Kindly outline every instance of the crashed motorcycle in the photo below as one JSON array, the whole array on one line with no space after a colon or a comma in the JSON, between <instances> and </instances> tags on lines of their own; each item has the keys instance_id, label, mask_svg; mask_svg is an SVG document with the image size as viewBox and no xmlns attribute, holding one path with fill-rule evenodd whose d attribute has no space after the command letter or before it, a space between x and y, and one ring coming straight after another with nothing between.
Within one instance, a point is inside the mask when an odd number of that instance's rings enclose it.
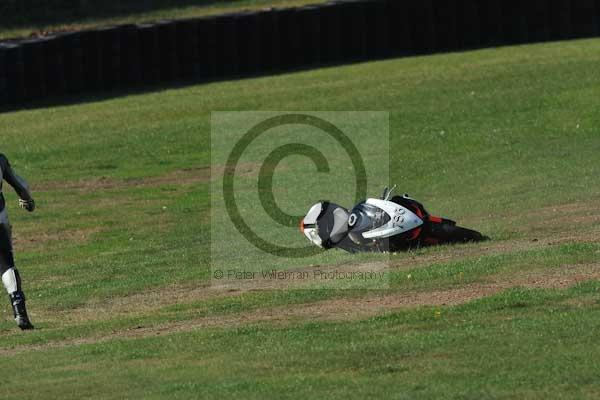
<instances>
[{"instance_id":1,"label":"crashed motorcycle","mask_svg":"<svg viewBox=\"0 0 600 400\"><path fill-rule=\"evenodd\" d=\"M443 244L478 242L490 239L476 231L458 226L455 221L430 215L422 204L406 195L391 197L393 189L386 188L380 199L370 198L358 204L350 210L329 201L322 201L313 205L300 223L300 229L313 244L325 249L339 248L352 253L361 252L396 252Z\"/></svg>"}]
</instances>

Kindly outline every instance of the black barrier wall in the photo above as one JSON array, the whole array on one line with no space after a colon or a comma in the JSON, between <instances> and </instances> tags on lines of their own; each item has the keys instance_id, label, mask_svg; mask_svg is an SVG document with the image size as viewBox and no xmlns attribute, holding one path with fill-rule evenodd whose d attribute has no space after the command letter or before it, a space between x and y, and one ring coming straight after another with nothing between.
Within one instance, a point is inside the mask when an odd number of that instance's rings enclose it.
<instances>
[{"instance_id":1,"label":"black barrier wall","mask_svg":"<svg viewBox=\"0 0 600 400\"><path fill-rule=\"evenodd\" d=\"M345 0L296 8L274 9L147 24L117 26L61 34L45 38L0 43L0 108L12 108L26 106L38 100L80 93L97 93L177 82L196 82L273 73L295 69L390 57L397 57L505 45L598 36L600 32L600 0Z\"/></svg>"}]
</instances>

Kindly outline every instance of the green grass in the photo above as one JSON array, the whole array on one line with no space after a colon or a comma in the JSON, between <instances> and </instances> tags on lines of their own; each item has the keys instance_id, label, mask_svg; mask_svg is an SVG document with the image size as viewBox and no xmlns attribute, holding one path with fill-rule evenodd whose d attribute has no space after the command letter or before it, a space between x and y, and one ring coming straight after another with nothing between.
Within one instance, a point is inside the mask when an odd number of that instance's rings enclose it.
<instances>
[{"instance_id":1,"label":"green grass","mask_svg":"<svg viewBox=\"0 0 600 400\"><path fill-rule=\"evenodd\" d=\"M460 307L445 308L442 312L431 308L405 311L357 322L329 323L309 323L282 328L265 325L234 329L204 329L188 333L134 340L120 340L65 349L49 349L4 358L6 365L37 365L43 358L44 368L23 368L17 379L36 383L22 386L21 397L67 397L114 398L141 397L212 398L233 397L254 398L299 398L309 396L333 398L475 398L518 397L522 398L593 397L597 396L598 348L595 344L600 310L597 301L584 307L567 302L592 294L597 298L600 287L594 282L563 292L514 290ZM108 392L100 389L110 381Z\"/></svg>"},{"instance_id":2,"label":"green grass","mask_svg":"<svg viewBox=\"0 0 600 400\"><path fill-rule=\"evenodd\" d=\"M288 7L319 3L325 0L206 0L202 1L180 0L126 1L122 0L99 2L86 6L54 7L50 5L40 4L33 9L17 11L7 9L2 12L4 6L0 5L0 40L5 39L20 38L52 32L68 31L123 24L137 24L169 19L176 19L197 17L234 12L256 10L275 7Z\"/></svg>"},{"instance_id":3,"label":"green grass","mask_svg":"<svg viewBox=\"0 0 600 400\"><path fill-rule=\"evenodd\" d=\"M6 303L0 322L0 350L5 368L11 372L0 389L1 398L164 398L367 398L595 398L599 395L596 335L600 322L598 282L593 279L566 290L514 288L458 306L413 306L402 310L333 315L334 322L300 312L312 304L375 301L380 297L431 293L518 280L519 276L568 274L570 268L599 266L598 224L600 129L598 108L600 40L584 40L383 61L269 77L201 85L80 104L1 114L2 148L17 171L31 182L39 208L31 215L16 209L16 196L5 188L14 233L16 254L34 321L40 329L22 334L15 329ZM210 166L210 112L217 110L381 110L390 112L390 182L424 202L431 213L446 216L493 236L492 243L427 249L392 256L325 253L306 259L282 259L280 269L369 263L390 265L385 272L389 285L381 291L351 290L339 283L328 289L242 291L210 291L210 265L259 268L274 260L255 256L250 245L230 232L234 245L218 243L211 261L211 202L220 192L205 170ZM309 192L302 185L305 160L298 158L280 163L274 179L277 203L290 214L303 214L313 200L344 191L325 176L315 180ZM268 223L253 226L261 236L280 236L284 242L302 246L306 241L296 230L276 230ZM363 155L370 166L382 159L376 138L367 135ZM273 148L262 142L248 155L247 166L259 162ZM260 216L257 206L247 201L243 210L251 220ZM239 187L252 190L253 176L242 176Z\"/></svg>"}]
</instances>

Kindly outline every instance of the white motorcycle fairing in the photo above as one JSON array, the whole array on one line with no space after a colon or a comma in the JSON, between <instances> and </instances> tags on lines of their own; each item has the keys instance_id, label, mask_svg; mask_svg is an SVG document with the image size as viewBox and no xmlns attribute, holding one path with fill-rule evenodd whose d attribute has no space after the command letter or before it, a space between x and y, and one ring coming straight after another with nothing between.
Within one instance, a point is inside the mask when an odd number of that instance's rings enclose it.
<instances>
[{"instance_id":1,"label":"white motorcycle fairing","mask_svg":"<svg viewBox=\"0 0 600 400\"><path fill-rule=\"evenodd\" d=\"M382 210L389 215L390 219L385 225L369 231L362 232L362 236L366 239L383 239L409 231L423 225L423 220L410 210L400 205L390 201L370 198L365 203L374 206ZM357 218L352 214L349 218L349 223L352 227L352 220Z\"/></svg>"}]
</instances>

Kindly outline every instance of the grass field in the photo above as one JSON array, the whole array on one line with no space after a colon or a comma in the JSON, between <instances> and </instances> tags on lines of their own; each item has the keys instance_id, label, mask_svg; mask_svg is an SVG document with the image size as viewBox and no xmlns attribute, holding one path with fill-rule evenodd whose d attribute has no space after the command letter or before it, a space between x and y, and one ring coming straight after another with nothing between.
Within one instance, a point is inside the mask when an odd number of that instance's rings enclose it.
<instances>
[{"instance_id":1,"label":"grass field","mask_svg":"<svg viewBox=\"0 0 600 400\"><path fill-rule=\"evenodd\" d=\"M600 40L582 40L383 61L262 78L215 83L82 104L1 114L2 148L20 174L28 178L36 194L39 209L31 215L18 211L14 193L7 193L18 261L36 331L17 332L6 301L0 326L0 352L5 371L0 398L359 398L597 398L600 394L597 333L600 328L600 100ZM283 286L264 291L210 287L210 248L211 173L224 167L210 164L210 112L217 110L378 110L390 112L390 167L392 181L427 205L432 213L456 219L493 237L491 243L433 248L390 256L325 253L307 260L288 260L284 267L367 265L380 268L390 282L386 290L292 290ZM285 186L298 174L284 163L277 171L277 200L294 215L307 211L313 191L301 197L302 190ZM258 265L262 260L244 256L247 243L222 244L231 248L230 255L218 253L213 262ZM314 196L331 190L325 181L319 181ZM366 163L377 163L377 154L367 153ZM291 241L306 243L298 231ZM267 228L257 226L258 233L268 235ZM419 150L406 152L407 142Z\"/></svg>"},{"instance_id":2,"label":"grass field","mask_svg":"<svg viewBox=\"0 0 600 400\"><path fill-rule=\"evenodd\" d=\"M68 31L91 28L101 26L150 22L168 19L176 19L198 17L233 12L254 10L273 7L288 7L319 3L326 0L162 0L140 1L123 0L117 1L96 2L88 5L88 10L75 8L69 9L57 9L41 4L33 10L29 9L20 13L6 12L0 3L0 40L25 37L53 32Z\"/></svg>"}]
</instances>

